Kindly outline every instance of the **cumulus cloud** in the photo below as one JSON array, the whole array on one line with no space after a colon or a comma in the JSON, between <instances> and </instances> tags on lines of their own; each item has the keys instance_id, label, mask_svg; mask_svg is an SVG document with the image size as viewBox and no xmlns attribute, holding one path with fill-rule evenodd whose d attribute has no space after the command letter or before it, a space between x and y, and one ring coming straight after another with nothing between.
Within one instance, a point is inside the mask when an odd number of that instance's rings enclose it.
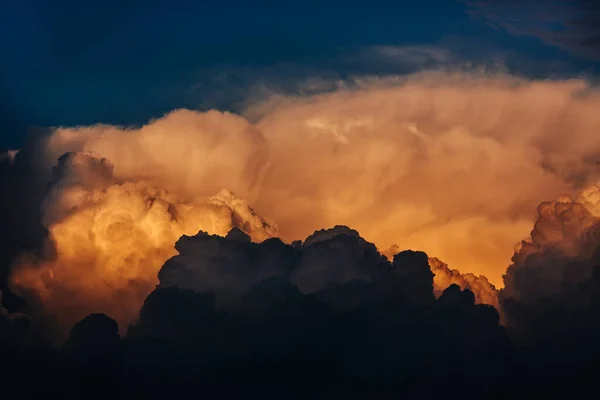
<instances>
[{"instance_id":1,"label":"cumulus cloud","mask_svg":"<svg viewBox=\"0 0 600 400\"><path fill-rule=\"evenodd\" d=\"M541 203L538 209L538 218L529 238L519 243L504 278L505 286L500 292L499 297L509 327L517 340L542 343L554 340L574 340L568 346L589 346L589 341L598 331L596 311L600 298L599 272L600 258L600 187L590 186L573 197L561 196L558 200Z\"/></svg>"},{"instance_id":2,"label":"cumulus cloud","mask_svg":"<svg viewBox=\"0 0 600 400\"><path fill-rule=\"evenodd\" d=\"M249 237L239 230L233 230L224 238L220 236L201 232L194 236L183 236L177 241L175 248L179 254L168 260L159 272L160 286L175 286L200 292L215 291L237 294L241 293L248 289L250 285L256 284L265 278L283 276L291 272L293 248L277 239L269 239L260 244L252 243Z\"/></svg>"},{"instance_id":3,"label":"cumulus cloud","mask_svg":"<svg viewBox=\"0 0 600 400\"><path fill-rule=\"evenodd\" d=\"M132 180L146 180L186 198L211 195L224 188L244 194L251 192L258 184L268 159L268 148L260 131L243 117L226 112L210 111L204 113L187 110L176 110L137 129L102 125L98 126L57 129L47 140L47 161L51 163L64 153L70 151L88 151L109 159L114 164L114 172L117 179Z\"/></svg>"},{"instance_id":4,"label":"cumulus cloud","mask_svg":"<svg viewBox=\"0 0 600 400\"><path fill-rule=\"evenodd\" d=\"M54 171L54 179L42 204L42 222L49 232L47 252L36 256L25 255L15 264L11 280L11 288L19 294L38 300L45 311L57 319L62 326L69 326L84 316L94 312L107 312L114 316L124 328L133 320L143 300L158 282L157 273L161 265L176 253L173 244L182 234L192 234L201 229L212 233L224 235L234 226L243 229L258 241L277 234L277 228L257 215L248 204L228 191L223 191L214 196L186 202L168 192L140 181L117 181L113 174L113 164L105 158L97 158L87 153L67 153L60 157Z\"/></svg>"},{"instance_id":5,"label":"cumulus cloud","mask_svg":"<svg viewBox=\"0 0 600 400\"><path fill-rule=\"evenodd\" d=\"M215 291L221 293L234 293L241 294L264 279L275 277L288 280L295 285L304 293L312 293L323 289L330 284L342 284L354 280L362 280L373 281L381 278L376 274L392 269L390 263L377 250L373 244L367 242L359 236L358 232L343 226L337 226L331 229L317 231L306 239L301 245L288 245L275 238L259 243L252 243L249 237L236 228L224 237L201 232L195 236L183 236L175 246L179 254L166 262L159 274L160 286L176 286L198 292Z\"/></svg>"},{"instance_id":6,"label":"cumulus cloud","mask_svg":"<svg viewBox=\"0 0 600 400\"><path fill-rule=\"evenodd\" d=\"M498 311L487 305L476 305L473 293L452 284L436 301L433 291L433 277L425 252L402 251L390 262L352 229L341 225L330 229L317 231L302 243L287 245L274 238L255 244L237 228L224 237L200 233L192 237L183 236L176 245L180 254L165 263L160 273L160 284L145 300L138 320L127 332L127 344L134 348L133 357L142 357L150 348L159 355L138 368L164 375L166 365L172 371L201 371L194 379L226 380L229 387L266 390L287 388L295 393L347 390L357 386L368 391L377 390L429 393L421 384L411 385L433 375L450 381L463 376L478 376L469 389L474 393L495 388L490 376L501 377L504 362L501 356L506 349L506 332L499 325ZM474 368L487 371L485 375L475 372Z\"/></svg>"},{"instance_id":7,"label":"cumulus cloud","mask_svg":"<svg viewBox=\"0 0 600 400\"><path fill-rule=\"evenodd\" d=\"M490 283L486 277L481 275L477 276L470 273L461 273L456 269L450 269L448 265L436 258L429 258L429 263L432 273L434 273L434 283L435 293L439 298L445 289L454 284L458 286L463 290L467 289L474 293L476 304L489 304L499 309L498 298L498 290Z\"/></svg>"},{"instance_id":8,"label":"cumulus cloud","mask_svg":"<svg viewBox=\"0 0 600 400\"><path fill-rule=\"evenodd\" d=\"M1 172L9 177L2 217L2 240L11 248L28 249L44 228L49 235L39 254L26 255L12 266L12 288L30 300L36 298L68 325L90 312L109 312L121 324L132 319L140 303L157 282L156 273L164 261L177 253L173 245L181 235L205 231L223 236L235 225L258 241L277 236L289 244L325 226L350 225L380 250L395 244L428 252L464 274L460 276L442 267L438 276L439 290L454 282L477 293L477 301L492 303L493 287L475 276L483 275L498 287L515 243L526 237L535 218L534 208L542 201L586 186L599 178L600 143L593 134L600 121L598 92L583 81L530 81L500 74L432 72L387 79L362 79L338 85L334 91L300 97L273 95L253 104L241 116L229 112L177 110L140 127L96 126L52 129L48 135L31 140ZM324 265L313 272L333 280L348 273ZM14 232L30 232L14 247ZM81 294L86 301L72 302L73 293ZM358 279L360 268L350 268ZM295 283L303 289L302 275Z\"/></svg>"},{"instance_id":9,"label":"cumulus cloud","mask_svg":"<svg viewBox=\"0 0 600 400\"><path fill-rule=\"evenodd\" d=\"M600 208L597 208L600 191L597 186L591 186L574 197L564 196L555 201L544 202L538 206L538 218L529 238L520 242L517 246L512 263L505 276L505 287L502 293L518 299L534 299L560 293L565 278L573 278L575 283L589 278L592 265L582 266L568 265L574 261L591 262L598 244L597 230L600 226ZM580 269L576 275L571 275L577 271L566 271L570 267ZM538 285L530 285L526 282L538 282Z\"/></svg>"},{"instance_id":10,"label":"cumulus cloud","mask_svg":"<svg viewBox=\"0 0 600 400\"><path fill-rule=\"evenodd\" d=\"M242 116L212 111L207 113L179 110L140 127L97 126L55 129L45 142L45 158L49 165L66 151L90 151L113 162L116 180L135 181L144 180L187 201L228 188L280 225L282 239L290 242L323 227L342 224L354 227L382 250L396 243L403 248L418 248L468 272L485 275L493 283L499 285L514 243L526 236L535 217L532 211L542 201L594 182L598 176L597 157L600 146L592 133L598 122L598 94L583 81L530 81L502 75L437 73L423 73L395 79L361 79L324 94L300 97L274 96L250 106Z\"/></svg>"},{"instance_id":11,"label":"cumulus cloud","mask_svg":"<svg viewBox=\"0 0 600 400\"><path fill-rule=\"evenodd\" d=\"M477 276L471 273L462 273L458 270L449 268L447 264L435 257L429 257L428 262L431 271L434 275L434 293L438 298L443 292L443 291L452 285L456 285L464 290L468 289L475 294L475 300L477 304L489 304L499 309L498 298L498 291L495 286L488 281L487 277L481 275ZM382 252L389 260L393 260L394 256L399 253L401 249L397 245L393 245Z\"/></svg>"}]
</instances>

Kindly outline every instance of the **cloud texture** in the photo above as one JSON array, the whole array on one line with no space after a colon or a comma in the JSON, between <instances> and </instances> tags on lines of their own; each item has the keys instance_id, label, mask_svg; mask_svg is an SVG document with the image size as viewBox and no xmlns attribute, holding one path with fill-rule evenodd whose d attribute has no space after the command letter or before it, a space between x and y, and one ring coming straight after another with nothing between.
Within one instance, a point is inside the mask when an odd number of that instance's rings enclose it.
<instances>
[{"instance_id":1,"label":"cloud texture","mask_svg":"<svg viewBox=\"0 0 600 400\"><path fill-rule=\"evenodd\" d=\"M248 201L259 213L279 223L282 239L297 240L322 227L344 224L353 227L383 250L393 245L423 249L459 269L487 276L492 283L499 284L514 244L526 236L535 218L534 209L542 201L593 184L598 176L597 160L600 144L593 134L600 121L597 111L600 97L582 81L528 81L502 75L427 73L397 79L356 81L325 94L303 97L272 96L249 107L244 117L228 113L178 110L137 129L100 126L55 129L45 144L47 166L53 165L57 157L68 151L88 151L112 161L116 180L146 181L187 201L200 196L211 196L225 187Z\"/></svg>"},{"instance_id":2,"label":"cloud texture","mask_svg":"<svg viewBox=\"0 0 600 400\"><path fill-rule=\"evenodd\" d=\"M574 196L562 196L558 200L545 202L538 206L538 218L529 238L519 244L504 277L505 287L500 291L499 296L507 324L516 340L528 343L549 343L560 348L567 346L587 354L581 358L590 361L589 357L596 354L596 334L600 326L596 310L600 303L600 188L592 185Z\"/></svg>"},{"instance_id":3,"label":"cloud texture","mask_svg":"<svg viewBox=\"0 0 600 400\"><path fill-rule=\"evenodd\" d=\"M49 234L45 252L37 256L25 255L15 263L10 285L17 293L33 299L63 326L69 326L88 314L96 312L109 312L124 326L133 321L144 299L157 283L157 272L164 261L176 254L173 245L182 234L193 234L199 230L224 235L234 226L242 228L258 241L277 234L277 228L255 214L247 203L225 190L214 196L185 203L173 195L140 181L118 183L113 175L113 165L105 158L99 159L84 153L67 153L60 157L54 171L54 177L42 205L42 222Z\"/></svg>"},{"instance_id":4,"label":"cloud texture","mask_svg":"<svg viewBox=\"0 0 600 400\"><path fill-rule=\"evenodd\" d=\"M598 92L583 81L530 81L500 74L431 72L389 79L363 79L338 84L335 91L301 97L271 95L249 106L243 116L220 111L199 112L180 109L140 127L91 126L70 128L61 126L35 139L4 165L9 176L30 184L7 193L16 211L7 214L7 232L26 218L40 222L47 233L46 244L36 253L25 253L12 266L11 287L31 302L35 299L67 326L91 312L110 312L123 327L134 318L141 303L157 282L156 274L163 262L178 253L173 246L181 235L203 231L223 235L236 226L258 241L278 235L288 244L324 227L343 224L353 228L380 249L421 249L438 258L430 260L438 296L451 282L475 291L477 302L497 305L494 284L499 287L515 243L527 236L535 219L535 207L542 201L586 187L597 180L600 142L593 134L600 124ZM335 274L318 255L309 264L316 269L308 278L296 277L300 290L316 290L314 274ZM34 222L26 222L27 232L37 232ZM31 199L22 207L19 198ZM33 238L22 242L26 250Z\"/></svg>"},{"instance_id":5,"label":"cloud texture","mask_svg":"<svg viewBox=\"0 0 600 400\"><path fill-rule=\"evenodd\" d=\"M593 371L598 355L600 288L599 248L600 190L597 186L600 143L594 133L600 125L598 92L583 81L529 81L502 75L430 73L389 80L370 79L341 84L335 91L304 97L272 96L249 107L243 116L224 112L177 110L142 127L99 126L54 129L34 139L11 158L0 160L2 272L10 285L0 316L1 351L11 365L9 380L32 375L57 393L125 393L132 397L164 396L195 387L281 393L285 389L304 395L384 391L407 395L440 396L458 382L470 381L466 398L571 395ZM40 337L48 338L48 326L59 329L51 339L67 339L60 350L44 350ZM96 389L90 375L107 383ZM27 309L32 318L8 310ZM27 302L19 307L14 291Z\"/></svg>"}]
</instances>

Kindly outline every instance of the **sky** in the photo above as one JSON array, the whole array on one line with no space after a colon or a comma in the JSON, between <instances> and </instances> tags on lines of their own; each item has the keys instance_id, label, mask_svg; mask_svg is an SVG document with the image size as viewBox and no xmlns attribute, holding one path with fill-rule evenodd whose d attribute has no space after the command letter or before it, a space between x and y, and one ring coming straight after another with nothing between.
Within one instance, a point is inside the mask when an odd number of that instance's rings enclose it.
<instances>
[{"instance_id":1,"label":"sky","mask_svg":"<svg viewBox=\"0 0 600 400\"><path fill-rule=\"evenodd\" d=\"M240 389L293 394L396 390L434 399L453 390L465 398L578 398L575 392L595 390L600 347L600 140L600 3L596 0L451 0L346 2L322 0L198 2L178 0L109 0L100 2L65 0L0 0L0 358L7 377L1 391L56 393L59 397L164 398L162 390ZM47 135L27 137L40 127Z\"/></svg>"},{"instance_id":2,"label":"sky","mask_svg":"<svg viewBox=\"0 0 600 400\"><path fill-rule=\"evenodd\" d=\"M27 131L32 127L104 123L124 125L142 124L175 108L207 109L212 108L235 110L247 93L247 88L260 83L287 84L309 78L396 74L439 65L469 63L489 66L500 65L513 73L529 76L595 75L599 65L596 53L598 37L593 23L574 19L579 25L559 19L593 7L593 3L584 1L569 2L570 15L559 7L549 7L539 2L429 0L421 2L370 1L368 6L337 1L269 2L213 2L112 0L92 3L70 0L4 0L0 6L0 147L16 148L22 145ZM536 23L519 23L518 15L540 16ZM556 26L572 27L566 37Z\"/></svg>"}]
</instances>

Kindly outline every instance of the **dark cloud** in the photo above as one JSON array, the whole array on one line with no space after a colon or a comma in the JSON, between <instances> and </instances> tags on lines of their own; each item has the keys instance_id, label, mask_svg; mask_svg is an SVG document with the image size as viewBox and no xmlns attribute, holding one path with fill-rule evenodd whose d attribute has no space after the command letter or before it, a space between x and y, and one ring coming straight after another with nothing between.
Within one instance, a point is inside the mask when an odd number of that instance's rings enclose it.
<instances>
[{"instance_id":1,"label":"dark cloud","mask_svg":"<svg viewBox=\"0 0 600 400\"><path fill-rule=\"evenodd\" d=\"M164 358L154 359L149 369L163 376L176 364L176 375L193 380L202 375L205 386L225 381L232 387L257 390L262 393L285 390L298 395L385 391L391 393L424 394L443 393L442 382L476 374L471 366L489 366L488 375L472 385L472 394L493 390L495 384L489 377L503 375L502 355L507 345L505 330L499 326L499 315L493 307L476 305L472 293L452 285L436 302L433 292L433 278L426 253L411 251L400 252L391 264L355 231L343 226L315 232L301 244L287 245L274 238L261 243L252 243L237 229L225 238L201 233L193 237L184 236L177 244L178 255L167 262L159 274L161 284L148 297L141 310L138 322L128 330L127 338L134 346L136 354L149 352L152 346L158 346ZM427 376L435 376L441 383L433 387L423 386Z\"/></svg>"},{"instance_id":2,"label":"dark cloud","mask_svg":"<svg viewBox=\"0 0 600 400\"><path fill-rule=\"evenodd\" d=\"M23 398L50 392L62 397L157 397L201 389L229 394L256 393L299 397L382 392L427 397L446 394L466 380L470 382L460 395L469 398L501 398L573 396L574 390L590 389L600 351L596 338L600 332L600 268L600 189L592 186L574 197L541 204L531 238L520 245L506 274L499 304L502 317L494 306L479 304L483 296L497 293L485 278L459 274L421 251L399 251L391 262L355 230L341 225L315 232L304 240L288 244L275 237L259 243L250 241L251 230L232 229L225 237L203 233L181 237L175 245L178 255L165 262L158 275L159 285L146 298L134 324L120 337L117 322L104 314L92 314L75 325L61 350L49 347L40 337L52 336L53 321L38 319L44 303L30 303L31 317L15 311L23 308L7 290L0 314L0 354L11 369L6 377ZM19 251L38 251L46 233L39 224L41 199L57 188L57 182L48 187L53 173L40 165L42 152L30 144L2 164L2 220L4 272ZM54 175L72 185L94 180L75 160L86 161L100 178L107 165L91 157L68 154L60 158ZM434 287L435 273L445 282L473 288L476 293L451 285L442 291L439 284ZM562 377L551 382L539 380L538 376Z\"/></svg>"},{"instance_id":3,"label":"dark cloud","mask_svg":"<svg viewBox=\"0 0 600 400\"><path fill-rule=\"evenodd\" d=\"M565 385L554 385L554 397L571 396L590 385L598 371L600 322L598 315L600 303L600 224L597 187L590 187L573 198L563 197L556 201L546 202L538 206L538 219L533 228L530 238L519 245L504 277L505 287L499 293L500 306L514 347L515 364L514 375L523 375L515 381L522 385L547 385L537 376L560 376Z\"/></svg>"},{"instance_id":4,"label":"dark cloud","mask_svg":"<svg viewBox=\"0 0 600 400\"><path fill-rule=\"evenodd\" d=\"M341 225L331 229L317 231L298 246L290 246L275 238L259 243L252 243L247 235L238 229L232 230L225 238L201 232L192 237L184 235L175 245L178 255L167 261L159 273L160 287L175 286L200 292L212 291L224 299L238 297L252 286L267 278L279 278L288 281L305 294L315 293L332 285L338 285L357 280L374 283L391 291L396 289L416 304L427 304L434 301L432 275L425 252L401 252L395 256L393 265L370 243L359 236L358 232Z\"/></svg>"},{"instance_id":5,"label":"dark cloud","mask_svg":"<svg viewBox=\"0 0 600 400\"><path fill-rule=\"evenodd\" d=\"M32 135L24 147L17 152L5 157L0 158L0 289L5 292L4 301L7 308L14 309L23 303L11 293L7 286L7 280L11 264L18 255L27 252L38 251L43 240L47 233L41 224L41 218L40 205L46 193L46 186L51 178L51 174L45 170L43 165L42 144L38 139L44 132L39 132Z\"/></svg>"},{"instance_id":6,"label":"dark cloud","mask_svg":"<svg viewBox=\"0 0 600 400\"><path fill-rule=\"evenodd\" d=\"M182 237L177 244L178 255L166 262L160 273L160 283L144 302L137 320L122 338L116 322L104 314L92 314L75 325L60 351L45 348L41 343L19 339L30 335L29 318L0 310L0 324L3 343L22 343L3 347L15 384L29 380L45 382L47 392L72 398L127 398L177 396L193 390L230 395L259 394L263 397L375 396L379 394L430 397L458 391L462 398L558 398L590 389L599 348L594 342L600 327L596 311L600 305L600 285L594 216L583 205L595 198L589 189L576 203L550 203L540 206L540 218L532 234L531 246L518 250L507 276L502 298L512 344L495 307L476 303L474 293L453 284L435 298L428 256L420 251L401 251L389 262L355 231L343 226L315 232L303 242L288 245L275 238L257 244L236 227L225 237L203 233ZM543 280L553 268L561 271L558 287ZM41 392L38 386L19 385L19 393L26 397ZM530 277L514 278L518 272L527 270ZM521 339L534 336L538 339L525 344ZM531 291L550 294L540 297Z\"/></svg>"},{"instance_id":7,"label":"dark cloud","mask_svg":"<svg viewBox=\"0 0 600 400\"><path fill-rule=\"evenodd\" d=\"M549 44L554 45L585 57L600 60L600 4L594 0L579 0L557 1L529 0L524 1L502 0L462 0L467 4L472 15L483 20L491 26L505 28L508 32L518 35L532 35Z\"/></svg>"},{"instance_id":8,"label":"dark cloud","mask_svg":"<svg viewBox=\"0 0 600 400\"><path fill-rule=\"evenodd\" d=\"M29 360L33 371L40 371L48 365L54 393L76 397L150 397L182 394L190 390L218 390L224 394L259 393L263 396L305 397L309 396L389 393L426 396L441 395L455 382L466 377L477 377L463 397L480 398L488 393L498 394L505 371L505 354L508 348L506 332L499 324L499 314L493 307L475 304L473 293L453 285L436 300L433 293L433 278L426 254L418 251L401 251L390 263L354 230L339 226L332 229L315 232L301 244L287 245L276 239L253 244L241 230L234 229L225 237L201 233L192 237L183 236L176 246L180 254L167 262L160 273L160 284L145 300L136 322L123 338L119 338L117 323L106 315L90 315L75 325L61 350L46 358L39 348ZM24 396L38 390L32 387L23 390ZM21 352L18 360L26 360ZM428 384L433 376L436 384Z\"/></svg>"},{"instance_id":9,"label":"dark cloud","mask_svg":"<svg viewBox=\"0 0 600 400\"><path fill-rule=\"evenodd\" d=\"M600 262L600 222L597 199L599 191L598 187L590 187L574 198L562 198L558 200L541 204L538 208L538 218L531 233L530 239L522 242L515 253L504 277L505 286L500 292L500 300L505 312L507 324L516 340L532 343L560 340L566 337L573 338L581 332L593 332L581 325L590 323L596 319L595 313L590 311L595 308L599 293L597 281Z\"/></svg>"},{"instance_id":10,"label":"dark cloud","mask_svg":"<svg viewBox=\"0 0 600 400\"><path fill-rule=\"evenodd\" d=\"M4 352L14 350L14 348L24 345L28 338L31 326L31 320L28 315L20 313L12 313L7 309L3 307L3 292L0 290L0 352Z\"/></svg>"}]
</instances>

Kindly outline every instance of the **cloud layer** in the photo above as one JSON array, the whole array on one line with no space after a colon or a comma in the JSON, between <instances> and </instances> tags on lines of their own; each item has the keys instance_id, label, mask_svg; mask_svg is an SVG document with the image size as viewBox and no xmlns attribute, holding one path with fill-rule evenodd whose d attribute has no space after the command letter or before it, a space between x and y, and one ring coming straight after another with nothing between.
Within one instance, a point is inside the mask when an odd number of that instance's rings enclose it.
<instances>
[{"instance_id":1,"label":"cloud layer","mask_svg":"<svg viewBox=\"0 0 600 400\"><path fill-rule=\"evenodd\" d=\"M563 384L572 396L576 378L588 376L598 358L600 287L599 250L600 190L597 185L600 142L593 133L600 125L598 92L582 81L529 81L501 75L430 73L389 80L373 79L340 84L334 92L304 97L272 96L248 108L244 115L178 110L140 127L97 126L53 129L0 163L2 176L1 241L22 251L10 270L11 289L25 298L32 318L0 308L1 348L20 368L54 382L80 382L77 389L94 387L85 376L102 377L109 392L126 389L151 397L158 388L188 390L192 384L218 389L221 381L245 391L290 388L320 390L330 393L382 390L438 396L458 381L470 380L468 395L478 398L502 392L506 397L556 395ZM58 329L62 339L73 325L63 349L48 362L37 345L44 322ZM2 246L2 260L12 260L15 252Z\"/></svg>"},{"instance_id":2,"label":"cloud layer","mask_svg":"<svg viewBox=\"0 0 600 400\"><path fill-rule=\"evenodd\" d=\"M497 285L510 259L513 245L526 236L535 218L534 209L540 202L584 187L597 179L600 143L593 134L600 121L596 112L600 99L583 81L528 81L502 75L427 73L394 79L365 79L341 85L333 92L300 98L274 95L249 107L243 116L213 111L202 113L181 109L137 129L100 126L56 129L46 142L46 159L49 166L65 151L89 151L113 162L116 180L134 181L143 180L173 193L185 201L201 196L210 196L225 187L250 202L259 213L279 223L282 238L289 241L301 238L324 226L350 225L383 250L395 243L402 248L421 248L450 264L453 268L484 275Z\"/></svg>"},{"instance_id":3,"label":"cloud layer","mask_svg":"<svg viewBox=\"0 0 600 400\"><path fill-rule=\"evenodd\" d=\"M64 328L92 312L108 312L124 327L133 320L142 301L155 286L160 265L178 253L174 246L180 236L202 230L222 236L236 226L259 242L276 235L289 244L320 229L342 224L350 226L389 257L396 248L425 250L430 256L437 296L452 283L473 290L477 302L497 305L495 285L500 287L515 244L527 236L535 220L535 207L542 201L586 187L598 179L600 142L593 133L600 124L598 92L583 81L530 81L500 74L431 72L392 79L366 79L338 83L334 91L300 97L271 95L248 107L243 116L220 111L199 112L180 109L140 127L95 126L54 129L32 141L2 165L8 178L28 185L5 187L7 205L2 239L12 244L14 231L39 232L36 221L47 231L44 243L35 253L25 252L12 266L11 288L59 320ZM293 282L302 290L318 290L314 274L336 274L317 253L304 272L316 268L306 279L300 275ZM11 246L28 250L38 233ZM360 262L352 256L343 263Z\"/></svg>"}]
</instances>

